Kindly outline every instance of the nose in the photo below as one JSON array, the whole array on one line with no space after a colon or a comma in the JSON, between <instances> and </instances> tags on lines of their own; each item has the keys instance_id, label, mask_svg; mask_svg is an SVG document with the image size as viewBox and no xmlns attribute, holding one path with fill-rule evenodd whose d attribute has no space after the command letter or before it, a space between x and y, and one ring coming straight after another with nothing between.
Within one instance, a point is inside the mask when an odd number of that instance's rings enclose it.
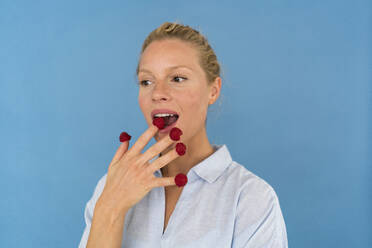
<instances>
[{"instance_id":1,"label":"nose","mask_svg":"<svg viewBox=\"0 0 372 248\"><path fill-rule=\"evenodd\" d=\"M170 95L169 88L166 82L160 82L156 83L153 89L152 96L153 101L166 101L170 99Z\"/></svg>"}]
</instances>

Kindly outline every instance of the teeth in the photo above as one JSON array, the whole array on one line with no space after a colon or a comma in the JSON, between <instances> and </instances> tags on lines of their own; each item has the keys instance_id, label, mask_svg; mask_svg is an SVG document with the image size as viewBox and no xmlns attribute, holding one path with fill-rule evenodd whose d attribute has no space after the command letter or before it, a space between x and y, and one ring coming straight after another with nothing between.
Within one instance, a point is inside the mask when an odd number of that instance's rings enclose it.
<instances>
[{"instance_id":1,"label":"teeth","mask_svg":"<svg viewBox=\"0 0 372 248\"><path fill-rule=\"evenodd\" d=\"M157 114L153 116L156 117L162 117L169 116L173 116L176 114L169 114L165 113L163 114Z\"/></svg>"}]
</instances>

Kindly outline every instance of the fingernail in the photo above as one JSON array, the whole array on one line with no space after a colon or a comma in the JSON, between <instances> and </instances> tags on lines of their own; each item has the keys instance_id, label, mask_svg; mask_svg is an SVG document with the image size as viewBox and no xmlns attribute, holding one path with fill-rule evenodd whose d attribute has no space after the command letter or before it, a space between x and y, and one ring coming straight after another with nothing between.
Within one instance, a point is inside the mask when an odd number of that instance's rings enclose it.
<instances>
[{"instance_id":1,"label":"fingernail","mask_svg":"<svg viewBox=\"0 0 372 248\"><path fill-rule=\"evenodd\" d=\"M175 127L171 129L170 134L169 134L171 139L175 141L178 141L179 140L181 135L183 134L181 130L179 128Z\"/></svg>"},{"instance_id":2,"label":"fingernail","mask_svg":"<svg viewBox=\"0 0 372 248\"><path fill-rule=\"evenodd\" d=\"M160 117L156 117L158 118L154 118L153 123L152 121L153 125L154 125L158 127L159 129L163 129L165 124L164 119Z\"/></svg>"},{"instance_id":3,"label":"fingernail","mask_svg":"<svg viewBox=\"0 0 372 248\"><path fill-rule=\"evenodd\" d=\"M120 142L124 142L130 140L131 138L131 137L128 133L124 132L121 133L119 138Z\"/></svg>"},{"instance_id":4,"label":"fingernail","mask_svg":"<svg viewBox=\"0 0 372 248\"><path fill-rule=\"evenodd\" d=\"M187 176L185 174L181 173L180 173L178 174L177 174L175 178L175 182L178 187L182 187L182 186L186 185L186 184L188 181Z\"/></svg>"},{"instance_id":5,"label":"fingernail","mask_svg":"<svg viewBox=\"0 0 372 248\"><path fill-rule=\"evenodd\" d=\"M176 144L176 149L177 153L181 156L185 154L186 150L186 146L181 142Z\"/></svg>"}]
</instances>

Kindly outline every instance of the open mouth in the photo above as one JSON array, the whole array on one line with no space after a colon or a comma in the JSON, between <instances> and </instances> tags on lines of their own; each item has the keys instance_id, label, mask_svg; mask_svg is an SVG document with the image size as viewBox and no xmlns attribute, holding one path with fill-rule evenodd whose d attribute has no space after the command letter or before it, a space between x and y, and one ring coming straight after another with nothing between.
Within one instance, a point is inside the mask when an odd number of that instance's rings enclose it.
<instances>
[{"instance_id":1,"label":"open mouth","mask_svg":"<svg viewBox=\"0 0 372 248\"><path fill-rule=\"evenodd\" d=\"M165 123L164 128L165 128L171 125L177 121L179 117L178 115L172 115L174 116L170 116L158 117L156 118L162 118L164 121L164 125Z\"/></svg>"},{"instance_id":2,"label":"open mouth","mask_svg":"<svg viewBox=\"0 0 372 248\"><path fill-rule=\"evenodd\" d=\"M158 118L162 118L164 121L164 128L165 128L171 125L177 121L179 117L177 114L173 114L175 115L159 116L154 116L153 119Z\"/></svg>"}]
</instances>

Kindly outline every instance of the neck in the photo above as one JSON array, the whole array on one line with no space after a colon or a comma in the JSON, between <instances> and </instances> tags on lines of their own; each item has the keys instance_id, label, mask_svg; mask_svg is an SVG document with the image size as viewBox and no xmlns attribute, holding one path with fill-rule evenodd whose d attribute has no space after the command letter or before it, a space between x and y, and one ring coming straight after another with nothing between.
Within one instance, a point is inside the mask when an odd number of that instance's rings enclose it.
<instances>
[{"instance_id":1,"label":"neck","mask_svg":"<svg viewBox=\"0 0 372 248\"><path fill-rule=\"evenodd\" d=\"M161 168L161 170L163 177L173 177L180 173L187 175L188 171L194 166L212 154L213 154L214 150L207 137L205 126L200 132L188 140L186 141L182 141L186 146L186 152L184 155L177 158L173 160L165 166ZM169 151L166 151L160 154L166 154Z\"/></svg>"}]
</instances>

